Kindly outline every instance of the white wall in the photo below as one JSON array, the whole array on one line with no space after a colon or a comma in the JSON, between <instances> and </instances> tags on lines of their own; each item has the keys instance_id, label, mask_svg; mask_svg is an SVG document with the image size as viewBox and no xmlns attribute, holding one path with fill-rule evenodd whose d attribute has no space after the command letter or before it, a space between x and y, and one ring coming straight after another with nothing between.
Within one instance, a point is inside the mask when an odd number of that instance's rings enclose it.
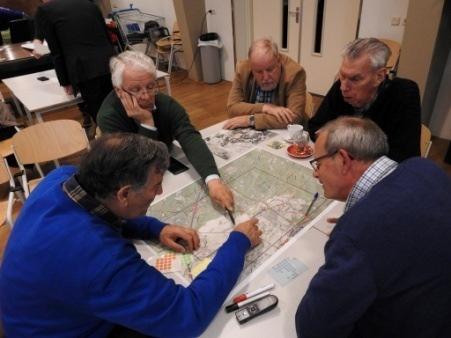
<instances>
[{"instance_id":1,"label":"white wall","mask_svg":"<svg viewBox=\"0 0 451 338\"><path fill-rule=\"evenodd\" d=\"M219 34L224 45L222 52L222 61L221 70L223 79L232 81L234 76L234 68L235 64L234 59L233 32L231 0L205 0L205 6L206 10L211 9L215 10L216 14L207 16L207 30L210 32L215 32ZM129 4L133 4L133 8L138 8L143 12L165 17L165 23L172 33L172 28L176 18L174 6L172 0L111 0L112 10L125 9L129 8Z\"/></svg>"},{"instance_id":2,"label":"white wall","mask_svg":"<svg viewBox=\"0 0 451 338\"><path fill-rule=\"evenodd\" d=\"M446 139L451 140L451 102L450 98L451 88L451 52L449 52L447 62L441 82L440 86L435 103L433 112L430 123L430 128L433 135L442 138Z\"/></svg>"},{"instance_id":3,"label":"white wall","mask_svg":"<svg viewBox=\"0 0 451 338\"><path fill-rule=\"evenodd\" d=\"M235 71L233 33L232 10L231 0L205 0L205 7L206 11L210 10L214 10L216 14L207 14L207 24L208 32L214 32L218 33L224 46L222 50L222 65L221 70L222 74L222 78L229 81L233 80Z\"/></svg>"},{"instance_id":4,"label":"white wall","mask_svg":"<svg viewBox=\"0 0 451 338\"><path fill-rule=\"evenodd\" d=\"M373 37L390 39L402 43L402 40L404 32L404 21L407 15L407 11L409 0L363 0L359 32L357 37ZM396 26L392 25L392 18L399 18L400 23Z\"/></svg>"}]
</instances>

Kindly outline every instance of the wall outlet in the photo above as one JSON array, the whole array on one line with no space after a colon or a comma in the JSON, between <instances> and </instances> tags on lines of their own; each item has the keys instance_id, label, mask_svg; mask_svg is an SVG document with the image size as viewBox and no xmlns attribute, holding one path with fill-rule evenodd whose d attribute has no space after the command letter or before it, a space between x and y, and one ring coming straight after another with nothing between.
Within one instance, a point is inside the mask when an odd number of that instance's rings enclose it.
<instances>
[{"instance_id":1,"label":"wall outlet","mask_svg":"<svg viewBox=\"0 0 451 338\"><path fill-rule=\"evenodd\" d=\"M392 17L391 20L391 25L394 26L399 26L401 21L401 18L399 17Z\"/></svg>"},{"instance_id":2,"label":"wall outlet","mask_svg":"<svg viewBox=\"0 0 451 338\"><path fill-rule=\"evenodd\" d=\"M216 13L215 9L209 9L208 12L209 13L213 15L217 14Z\"/></svg>"}]
</instances>

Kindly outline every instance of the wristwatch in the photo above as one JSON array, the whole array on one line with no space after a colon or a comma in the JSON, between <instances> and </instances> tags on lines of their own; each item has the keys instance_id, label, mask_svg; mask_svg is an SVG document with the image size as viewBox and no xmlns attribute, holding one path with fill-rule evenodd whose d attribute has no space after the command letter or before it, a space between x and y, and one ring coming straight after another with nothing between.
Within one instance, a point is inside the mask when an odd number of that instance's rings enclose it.
<instances>
[{"instance_id":1,"label":"wristwatch","mask_svg":"<svg viewBox=\"0 0 451 338\"><path fill-rule=\"evenodd\" d=\"M253 128L255 127L255 115L251 114L253 115L249 115L249 126Z\"/></svg>"}]
</instances>

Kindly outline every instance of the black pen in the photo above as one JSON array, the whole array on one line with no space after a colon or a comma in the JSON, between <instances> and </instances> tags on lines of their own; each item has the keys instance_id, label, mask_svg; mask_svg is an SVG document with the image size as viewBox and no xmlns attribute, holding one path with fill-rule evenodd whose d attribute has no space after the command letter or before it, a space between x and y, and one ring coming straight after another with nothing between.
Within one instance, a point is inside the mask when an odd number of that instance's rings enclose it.
<instances>
[{"instance_id":1,"label":"black pen","mask_svg":"<svg viewBox=\"0 0 451 338\"><path fill-rule=\"evenodd\" d=\"M236 225L234 217L232 213L229 209L226 208L226 210L234 226L235 225Z\"/></svg>"},{"instance_id":2,"label":"black pen","mask_svg":"<svg viewBox=\"0 0 451 338\"><path fill-rule=\"evenodd\" d=\"M314 195L314 196L308 208L305 213L305 217L308 216L308 215L312 208L314 203L318 198L319 197L319 193L317 191Z\"/></svg>"}]
</instances>

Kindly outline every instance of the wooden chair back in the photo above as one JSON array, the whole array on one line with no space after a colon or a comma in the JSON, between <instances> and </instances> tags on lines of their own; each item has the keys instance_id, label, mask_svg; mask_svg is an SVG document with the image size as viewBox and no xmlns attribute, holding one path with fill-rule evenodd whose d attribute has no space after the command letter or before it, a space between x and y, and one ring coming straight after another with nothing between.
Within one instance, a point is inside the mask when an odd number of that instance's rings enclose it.
<instances>
[{"instance_id":1,"label":"wooden chair back","mask_svg":"<svg viewBox=\"0 0 451 338\"><path fill-rule=\"evenodd\" d=\"M427 158L430 148L432 144L431 137L432 137L431 132L429 128L423 124L421 126L420 146L421 152L421 156Z\"/></svg>"},{"instance_id":2,"label":"wooden chair back","mask_svg":"<svg viewBox=\"0 0 451 338\"><path fill-rule=\"evenodd\" d=\"M393 40L387 39L378 39L381 41L385 43L389 48L391 52L391 55L387 62L386 67L386 68L389 73L396 74L399 61L401 46L398 42Z\"/></svg>"},{"instance_id":3,"label":"wooden chair back","mask_svg":"<svg viewBox=\"0 0 451 338\"><path fill-rule=\"evenodd\" d=\"M70 156L82 151L88 148L89 142L85 132L79 123L73 120L57 120L37 124L21 130L12 137L13 149L18 160L22 165L41 163L55 160Z\"/></svg>"}]
</instances>

